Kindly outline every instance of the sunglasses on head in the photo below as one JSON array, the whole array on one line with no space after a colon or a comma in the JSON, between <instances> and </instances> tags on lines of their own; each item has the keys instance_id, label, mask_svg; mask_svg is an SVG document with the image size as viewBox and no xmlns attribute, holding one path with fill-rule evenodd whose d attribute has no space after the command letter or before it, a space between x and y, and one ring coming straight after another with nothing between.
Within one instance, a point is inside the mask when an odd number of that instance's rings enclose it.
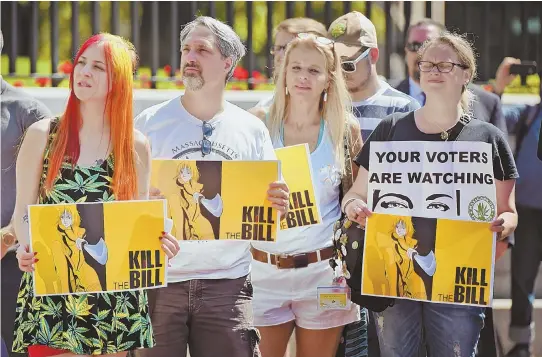
<instances>
[{"instance_id":1,"label":"sunglasses on head","mask_svg":"<svg viewBox=\"0 0 542 357\"><path fill-rule=\"evenodd\" d=\"M413 52L418 52L418 50L422 47L423 43L414 41L414 42L407 43L406 46L405 46L408 51Z\"/></svg>"},{"instance_id":2,"label":"sunglasses on head","mask_svg":"<svg viewBox=\"0 0 542 357\"><path fill-rule=\"evenodd\" d=\"M368 56L371 48L368 48L360 54L356 59L348 61L343 61L341 64L342 70L347 73L352 73L356 71L356 64L360 61Z\"/></svg>"},{"instance_id":3,"label":"sunglasses on head","mask_svg":"<svg viewBox=\"0 0 542 357\"><path fill-rule=\"evenodd\" d=\"M212 149L212 144L208 138L212 135L213 131L213 127L208 123L204 122L202 126L203 139L201 145L201 151L203 156L209 155L211 153Z\"/></svg>"},{"instance_id":4,"label":"sunglasses on head","mask_svg":"<svg viewBox=\"0 0 542 357\"><path fill-rule=\"evenodd\" d=\"M324 45L334 45L334 41L328 38L320 36L310 33L299 33L297 36L297 38L302 39L312 38L317 42Z\"/></svg>"}]
</instances>

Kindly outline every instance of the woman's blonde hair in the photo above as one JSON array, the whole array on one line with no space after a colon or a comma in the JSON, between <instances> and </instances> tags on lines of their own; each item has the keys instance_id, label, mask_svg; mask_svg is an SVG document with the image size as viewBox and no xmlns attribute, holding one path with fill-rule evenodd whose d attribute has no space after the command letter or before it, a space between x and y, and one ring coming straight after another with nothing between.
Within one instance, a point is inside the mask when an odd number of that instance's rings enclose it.
<instances>
[{"instance_id":1,"label":"woman's blonde hair","mask_svg":"<svg viewBox=\"0 0 542 357\"><path fill-rule=\"evenodd\" d=\"M190 170L192 177L190 181L198 182L200 177L200 174L197 165L196 161L183 161L178 165L176 179L179 178L183 169L187 169Z\"/></svg>"},{"instance_id":2,"label":"woman's blonde hair","mask_svg":"<svg viewBox=\"0 0 542 357\"><path fill-rule=\"evenodd\" d=\"M460 64L466 67L465 70L469 72L469 83L475 79L477 74L476 62L476 58L473 46L466 38L465 36L448 32L444 32L435 38L425 42L418 52L418 61L421 61L424 54L430 48L439 45L445 45L449 47L457 54ZM461 104L461 108L464 114L469 115L471 114L470 104L473 99L473 95L465 84L462 89Z\"/></svg>"},{"instance_id":3,"label":"woman's blonde hair","mask_svg":"<svg viewBox=\"0 0 542 357\"><path fill-rule=\"evenodd\" d=\"M314 34L302 39L297 37L288 44L283 62L279 70L275 91L274 100L269 110L269 118L267 124L270 134L273 140L279 139L281 126L288 112L290 101L290 96L286 94L286 74L291 52L296 48L301 46L315 49L323 55L325 59L328 83L328 88L320 96L318 105L321 116L325 122L331 139L335 157L343 173L345 168L344 162L345 154L344 139L346 135L350 143L352 142L349 127L351 123L355 123L355 119L352 113L352 105L350 95L347 88L342 71L339 57L331 44L323 44L315 40ZM323 100L327 91L327 101Z\"/></svg>"}]
</instances>

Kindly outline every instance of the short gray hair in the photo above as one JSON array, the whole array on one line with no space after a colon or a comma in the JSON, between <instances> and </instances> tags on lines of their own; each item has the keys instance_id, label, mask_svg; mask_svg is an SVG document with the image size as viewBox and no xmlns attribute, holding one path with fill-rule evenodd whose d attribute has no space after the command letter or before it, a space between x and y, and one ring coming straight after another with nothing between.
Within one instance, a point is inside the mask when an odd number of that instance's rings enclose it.
<instances>
[{"instance_id":1,"label":"short gray hair","mask_svg":"<svg viewBox=\"0 0 542 357\"><path fill-rule=\"evenodd\" d=\"M236 66L241 59L246 53L246 49L239 37L230 26L214 18L205 16L200 16L191 22L185 25L180 34L181 49L183 46L184 42L189 34L198 26L203 26L209 29L213 33L217 40L217 45L220 52L223 57L232 59L232 66L227 74L226 81L228 81L232 76Z\"/></svg>"}]
</instances>

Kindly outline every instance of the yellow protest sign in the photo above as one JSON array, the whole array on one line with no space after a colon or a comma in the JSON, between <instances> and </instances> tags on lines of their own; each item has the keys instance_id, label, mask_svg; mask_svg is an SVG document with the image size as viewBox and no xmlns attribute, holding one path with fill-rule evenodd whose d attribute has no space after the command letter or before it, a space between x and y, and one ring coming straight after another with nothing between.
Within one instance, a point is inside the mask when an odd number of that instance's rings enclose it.
<instances>
[{"instance_id":1,"label":"yellow protest sign","mask_svg":"<svg viewBox=\"0 0 542 357\"><path fill-rule=\"evenodd\" d=\"M368 220L365 238L365 247L363 263L362 294L427 301L484 306L490 306L492 300L494 248L495 240L487 222L468 221L393 215L373 213Z\"/></svg>"},{"instance_id":2,"label":"yellow protest sign","mask_svg":"<svg viewBox=\"0 0 542 357\"><path fill-rule=\"evenodd\" d=\"M39 262L35 264L34 283L34 291L36 296L135 290L167 286L166 274L167 258L161 247L160 237L165 225L165 200L153 200L151 201L138 201L44 205L34 205L29 207L30 236L32 251L39 253Z\"/></svg>"},{"instance_id":3,"label":"yellow protest sign","mask_svg":"<svg viewBox=\"0 0 542 357\"><path fill-rule=\"evenodd\" d=\"M281 221L280 227L282 230L319 224L321 223L321 215L317 203L313 181L309 149L307 144L302 144L276 149L275 151L278 158L281 162L281 168L284 179L290 190L290 202L289 211L285 219Z\"/></svg>"},{"instance_id":4,"label":"yellow protest sign","mask_svg":"<svg viewBox=\"0 0 542 357\"><path fill-rule=\"evenodd\" d=\"M267 199L267 193L270 183L279 180L280 163L276 161L205 161L183 160L165 160L155 159L152 164L151 186L158 189L168 202L168 215L174 220L172 234L179 240L216 240L220 239L239 240L276 241L278 227L278 213Z\"/></svg>"}]
</instances>

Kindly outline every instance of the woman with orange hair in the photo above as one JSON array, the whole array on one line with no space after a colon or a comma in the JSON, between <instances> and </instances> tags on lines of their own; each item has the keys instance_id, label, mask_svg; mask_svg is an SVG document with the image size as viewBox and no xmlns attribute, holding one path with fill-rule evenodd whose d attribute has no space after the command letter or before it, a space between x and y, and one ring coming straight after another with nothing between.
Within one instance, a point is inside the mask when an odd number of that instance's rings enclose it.
<instances>
[{"instance_id":1,"label":"woman with orange hair","mask_svg":"<svg viewBox=\"0 0 542 357\"><path fill-rule=\"evenodd\" d=\"M93 355L124 356L130 349L154 347L154 338L148 308L146 291L40 297L33 296L33 264L38 262L39 252L29 252L27 206L38 202L42 204L147 199L150 185L150 153L147 139L133 128L133 73L138 59L133 45L118 36L98 33L86 41L75 57L75 65L70 78L70 93L66 110L60 118L45 119L30 126L20 148L16 170L16 205L13 220L17 236L21 244L17 254L20 269L24 271L17 303L17 314L13 352L28 352L31 357L58 355L65 357L77 355ZM175 256L179 248L177 240L164 232L161 238L162 246L169 258Z\"/></svg>"}]
</instances>

